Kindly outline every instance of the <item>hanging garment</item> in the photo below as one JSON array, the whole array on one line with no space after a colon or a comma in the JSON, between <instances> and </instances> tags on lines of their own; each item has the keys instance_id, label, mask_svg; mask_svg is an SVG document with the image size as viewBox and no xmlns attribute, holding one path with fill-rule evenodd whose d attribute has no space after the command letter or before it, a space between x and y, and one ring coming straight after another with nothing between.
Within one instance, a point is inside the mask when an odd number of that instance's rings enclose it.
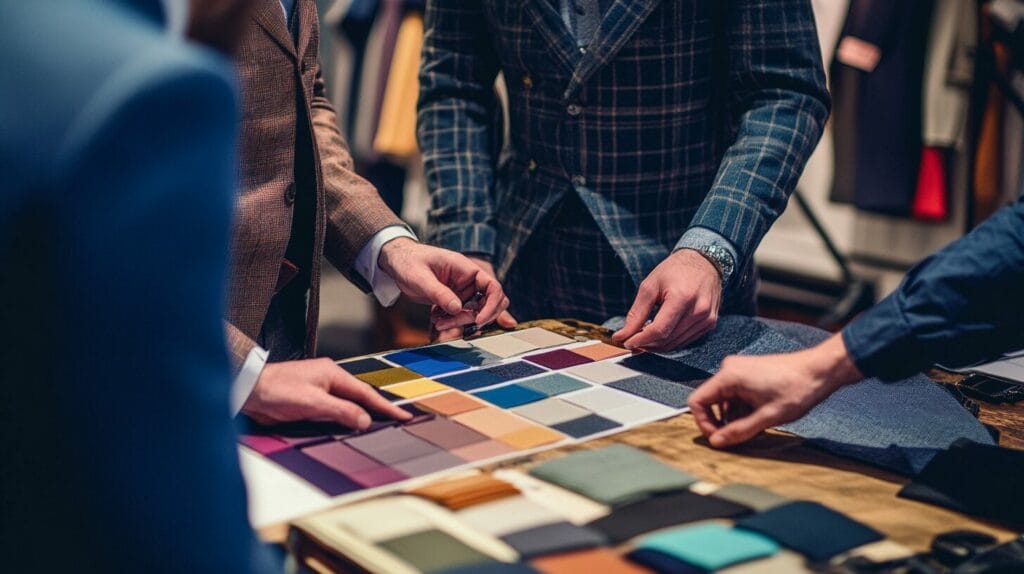
<instances>
[{"instance_id":1,"label":"hanging garment","mask_svg":"<svg viewBox=\"0 0 1024 574\"><path fill-rule=\"evenodd\" d=\"M935 147L925 147L922 152L916 191L912 208L912 215L914 219L925 221L946 221L950 215L949 204L948 180L946 163L947 159L947 150Z\"/></svg>"},{"instance_id":2,"label":"hanging garment","mask_svg":"<svg viewBox=\"0 0 1024 574\"><path fill-rule=\"evenodd\" d=\"M975 160L973 190L973 223L977 225L989 217L1001 205L1002 177L1002 149L1003 115L1004 97L993 81L988 85L981 126L975 150ZM1005 47L998 43L993 43L992 48L996 73L1005 75L1008 69L1010 56ZM982 41L989 41L992 35L991 22L987 5L982 5L980 30Z\"/></svg>"},{"instance_id":3,"label":"hanging garment","mask_svg":"<svg viewBox=\"0 0 1024 574\"><path fill-rule=\"evenodd\" d=\"M376 135L373 146L375 153L402 160L414 159L418 153L416 138L416 120L417 100L419 88L418 76L423 36L423 14L414 11L406 14L401 23L396 42L387 81Z\"/></svg>"}]
</instances>

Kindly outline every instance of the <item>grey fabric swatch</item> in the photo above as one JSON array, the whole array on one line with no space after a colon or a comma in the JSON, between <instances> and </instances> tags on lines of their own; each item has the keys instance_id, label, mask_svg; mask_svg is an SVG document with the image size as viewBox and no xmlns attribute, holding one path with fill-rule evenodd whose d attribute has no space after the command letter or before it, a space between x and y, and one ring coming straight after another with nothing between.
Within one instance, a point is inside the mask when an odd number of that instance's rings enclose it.
<instances>
[{"instance_id":1,"label":"grey fabric swatch","mask_svg":"<svg viewBox=\"0 0 1024 574\"><path fill-rule=\"evenodd\" d=\"M607 545L607 540L604 535L592 529L572 524L568 522L558 522L506 535L500 538L518 552L523 559L527 559L546 554L568 551Z\"/></svg>"},{"instance_id":2,"label":"grey fabric swatch","mask_svg":"<svg viewBox=\"0 0 1024 574\"><path fill-rule=\"evenodd\" d=\"M741 483L732 483L724 486L712 492L711 496L746 506L758 512L764 511L791 501L791 500L766 489L753 485Z\"/></svg>"},{"instance_id":3,"label":"grey fabric swatch","mask_svg":"<svg viewBox=\"0 0 1024 574\"><path fill-rule=\"evenodd\" d=\"M694 390L689 387L649 375L643 374L626 379L605 385L675 408L681 408L686 406L688 397Z\"/></svg>"}]
</instances>

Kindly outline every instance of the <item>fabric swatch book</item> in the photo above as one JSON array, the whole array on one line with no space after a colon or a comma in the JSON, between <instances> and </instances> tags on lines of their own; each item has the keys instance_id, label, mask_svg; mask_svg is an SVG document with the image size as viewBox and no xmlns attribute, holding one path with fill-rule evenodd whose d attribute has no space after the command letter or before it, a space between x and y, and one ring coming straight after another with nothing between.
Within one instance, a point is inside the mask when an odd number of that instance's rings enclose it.
<instances>
[{"instance_id":1,"label":"fabric swatch book","mask_svg":"<svg viewBox=\"0 0 1024 574\"><path fill-rule=\"evenodd\" d=\"M263 427L252 423L241 437L244 469L276 477L272 486L265 487L276 508L251 518L256 527L290 519L344 501L403 486L427 476L464 469L616 433L684 412L687 395L711 374L650 355L632 355L621 347L581 337L572 338L541 328L530 328L471 340L452 342L339 362L340 366L415 416L408 422L377 419L362 433L328 423L300 423ZM254 496L262 496L258 484Z\"/></svg>"}]
</instances>

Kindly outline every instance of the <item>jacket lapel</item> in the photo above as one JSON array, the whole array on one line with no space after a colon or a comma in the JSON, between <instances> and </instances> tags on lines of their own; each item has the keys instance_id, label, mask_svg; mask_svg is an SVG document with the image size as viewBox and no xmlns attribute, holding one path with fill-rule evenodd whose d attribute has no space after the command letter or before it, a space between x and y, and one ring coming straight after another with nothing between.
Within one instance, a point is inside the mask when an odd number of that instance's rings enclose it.
<instances>
[{"instance_id":1,"label":"jacket lapel","mask_svg":"<svg viewBox=\"0 0 1024 574\"><path fill-rule=\"evenodd\" d=\"M319 25L315 2L311 1L297 0L296 13L298 29L296 44L298 48L298 61L302 62L309 45L314 26Z\"/></svg>"},{"instance_id":2,"label":"jacket lapel","mask_svg":"<svg viewBox=\"0 0 1024 574\"><path fill-rule=\"evenodd\" d=\"M286 23L281 5L278 0L261 0L253 10L253 18L294 60L296 57L295 45Z\"/></svg>"},{"instance_id":3,"label":"jacket lapel","mask_svg":"<svg viewBox=\"0 0 1024 574\"><path fill-rule=\"evenodd\" d=\"M566 69L569 74L576 68L581 57L575 42L558 13L552 4L552 0L525 0L524 4L538 32L549 46L554 56Z\"/></svg>"},{"instance_id":4,"label":"jacket lapel","mask_svg":"<svg viewBox=\"0 0 1024 574\"><path fill-rule=\"evenodd\" d=\"M574 97L582 85L603 65L612 60L662 0L615 0L602 20L594 41L579 61L565 93L566 99Z\"/></svg>"}]
</instances>

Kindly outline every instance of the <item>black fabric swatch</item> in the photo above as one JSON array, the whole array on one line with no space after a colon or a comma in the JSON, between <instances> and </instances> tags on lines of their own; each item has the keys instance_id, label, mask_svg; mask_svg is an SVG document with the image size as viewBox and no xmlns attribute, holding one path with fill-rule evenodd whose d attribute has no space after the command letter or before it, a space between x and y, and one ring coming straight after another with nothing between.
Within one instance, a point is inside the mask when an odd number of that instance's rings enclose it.
<instances>
[{"instance_id":1,"label":"black fabric swatch","mask_svg":"<svg viewBox=\"0 0 1024 574\"><path fill-rule=\"evenodd\" d=\"M669 555L655 550L639 548L632 551L626 555L626 558L631 561L647 567L659 574L705 574L705 570Z\"/></svg>"},{"instance_id":2,"label":"black fabric swatch","mask_svg":"<svg viewBox=\"0 0 1024 574\"><path fill-rule=\"evenodd\" d=\"M663 379L686 385L695 389L701 383L712 376L710 373L690 366L678 361L670 359L651 353L641 353L624 359L620 364L625 367Z\"/></svg>"},{"instance_id":3,"label":"black fabric swatch","mask_svg":"<svg viewBox=\"0 0 1024 574\"><path fill-rule=\"evenodd\" d=\"M1016 528L1024 528L1024 451L1016 450L981 444L965 439L960 439L934 457L914 480L900 491L899 497L917 500L985 518L1001 521Z\"/></svg>"},{"instance_id":4,"label":"black fabric swatch","mask_svg":"<svg viewBox=\"0 0 1024 574\"><path fill-rule=\"evenodd\" d=\"M606 545L607 541L603 534L592 529L575 525L567 522L558 522L516 532L503 536L502 540L518 552L522 558L527 559L547 554L570 551Z\"/></svg>"},{"instance_id":5,"label":"black fabric swatch","mask_svg":"<svg viewBox=\"0 0 1024 574\"><path fill-rule=\"evenodd\" d=\"M814 561L826 560L838 554L865 544L881 540L883 535L869 527L818 503L807 501L797 501L781 505L761 513L737 521L735 526L761 533L794 550L803 554Z\"/></svg>"},{"instance_id":6,"label":"black fabric swatch","mask_svg":"<svg viewBox=\"0 0 1024 574\"><path fill-rule=\"evenodd\" d=\"M653 497L620 507L608 515L591 522L588 526L604 534L615 545L641 534L668 527L703 520L718 518L733 518L746 515L752 512L747 507L714 497L701 495L688 490L681 492Z\"/></svg>"},{"instance_id":7,"label":"black fabric swatch","mask_svg":"<svg viewBox=\"0 0 1024 574\"><path fill-rule=\"evenodd\" d=\"M557 424L552 427L556 430L574 438L579 438L591 435L621 426L621 424L617 422L595 414L591 414L583 417Z\"/></svg>"}]
</instances>

